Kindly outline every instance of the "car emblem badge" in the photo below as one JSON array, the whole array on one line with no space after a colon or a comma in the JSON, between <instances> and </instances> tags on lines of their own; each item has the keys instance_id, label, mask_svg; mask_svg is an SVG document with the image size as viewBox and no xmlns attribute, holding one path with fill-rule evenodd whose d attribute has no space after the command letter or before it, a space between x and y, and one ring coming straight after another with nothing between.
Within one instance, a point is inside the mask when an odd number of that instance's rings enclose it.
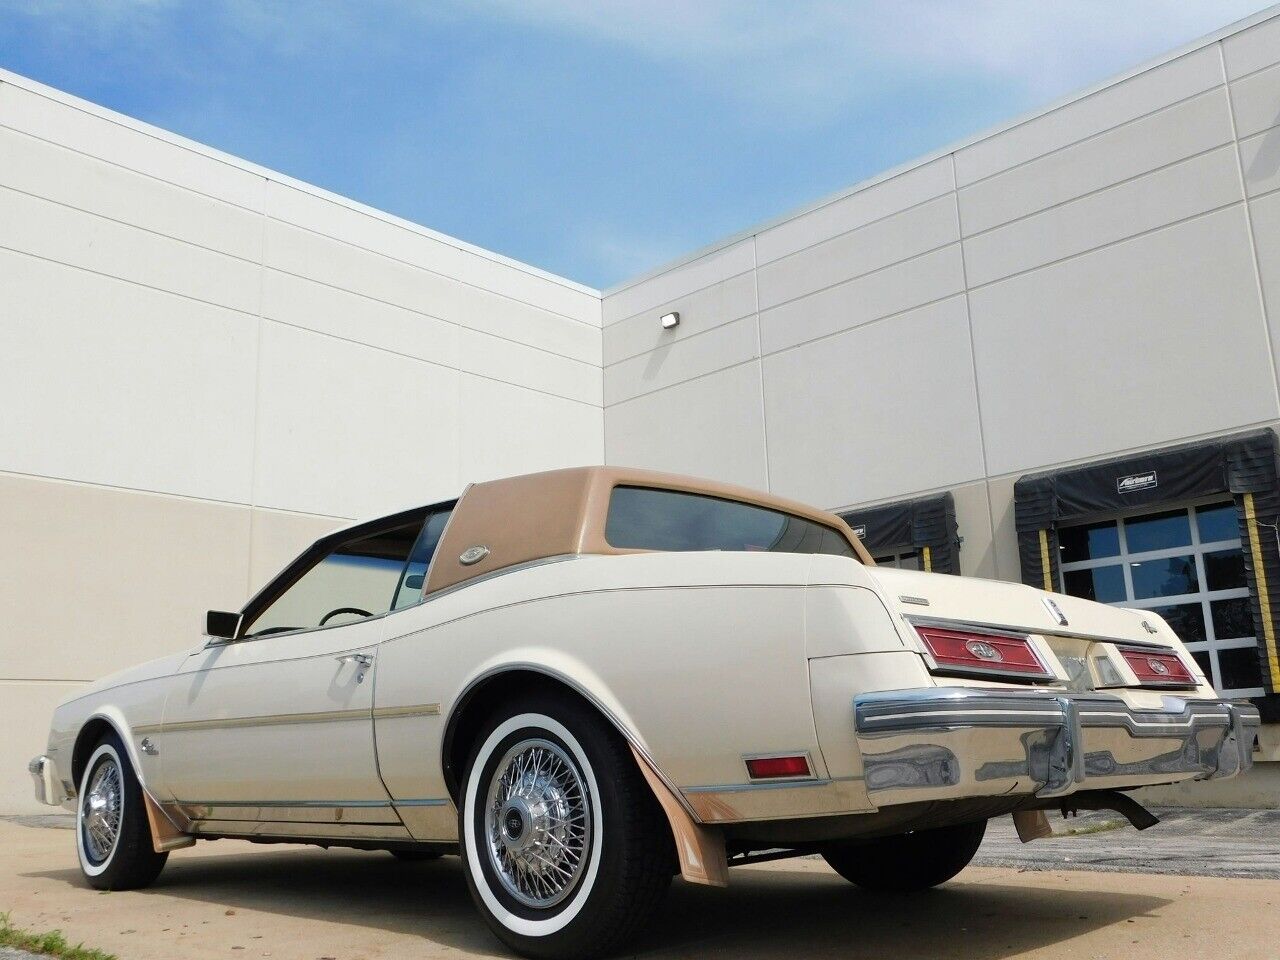
<instances>
[{"instance_id":1,"label":"car emblem badge","mask_svg":"<svg viewBox=\"0 0 1280 960\"><path fill-rule=\"evenodd\" d=\"M1043 603L1050 614L1060 626L1068 626L1070 622L1056 601L1050 597L1043 597Z\"/></svg>"},{"instance_id":2,"label":"car emblem badge","mask_svg":"<svg viewBox=\"0 0 1280 960\"><path fill-rule=\"evenodd\" d=\"M995 662L1003 661L1003 657L999 650L992 645L983 641L971 640L965 644L967 650L975 656L983 660Z\"/></svg>"},{"instance_id":3,"label":"car emblem badge","mask_svg":"<svg viewBox=\"0 0 1280 960\"><path fill-rule=\"evenodd\" d=\"M474 545L463 551L459 557L459 562L466 567L480 562L488 556L490 552L488 547L483 545Z\"/></svg>"},{"instance_id":4,"label":"car emblem badge","mask_svg":"<svg viewBox=\"0 0 1280 960\"><path fill-rule=\"evenodd\" d=\"M1163 676L1168 675L1169 669L1166 664L1155 658L1148 658L1147 663L1152 672L1158 675Z\"/></svg>"}]
</instances>

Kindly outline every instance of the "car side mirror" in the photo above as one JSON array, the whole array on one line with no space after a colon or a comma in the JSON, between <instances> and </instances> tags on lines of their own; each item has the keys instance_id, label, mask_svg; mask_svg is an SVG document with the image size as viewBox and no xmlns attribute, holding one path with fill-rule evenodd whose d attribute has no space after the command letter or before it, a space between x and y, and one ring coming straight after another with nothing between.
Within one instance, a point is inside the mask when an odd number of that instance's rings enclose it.
<instances>
[{"instance_id":1,"label":"car side mirror","mask_svg":"<svg viewBox=\"0 0 1280 960\"><path fill-rule=\"evenodd\" d=\"M238 612L219 611L211 610L206 613L206 623L205 632L210 638L231 640L235 638L238 632L242 615Z\"/></svg>"},{"instance_id":2,"label":"car side mirror","mask_svg":"<svg viewBox=\"0 0 1280 960\"><path fill-rule=\"evenodd\" d=\"M405 588L412 590L420 591L423 587L425 580L425 575L410 575L405 578L404 583Z\"/></svg>"}]
</instances>

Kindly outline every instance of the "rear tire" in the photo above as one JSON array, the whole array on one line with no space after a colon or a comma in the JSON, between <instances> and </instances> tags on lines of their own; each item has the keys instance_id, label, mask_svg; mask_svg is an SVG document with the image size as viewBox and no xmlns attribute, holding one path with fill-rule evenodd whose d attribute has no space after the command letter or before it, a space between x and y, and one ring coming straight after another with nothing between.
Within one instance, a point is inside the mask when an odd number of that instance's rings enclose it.
<instances>
[{"instance_id":1,"label":"rear tire","mask_svg":"<svg viewBox=\"0 0 1280 960\"><path fill-rule=\"evenodd\" d=\"M102 890L129 890L150 886L167 862L168 853L157 853L154 849L142 789L120 739L113 731L102 737L87 761L81 779L77 803L76 844L81 870L90 886Z\"/></svg>"},{"instance_id":2,"label":"rear tire","mask_svg":"<svg viewBox=\"0 0 1280 960\"><path fill-rule=\"evenodd\" d=\"M987 821L919 831L883 838L860 844L852 844L828 849L823 852L824 859L841 876L865 890L882 893L907 893L934 887L951 879L964 869L974 857L983 838Z\"/></svg>"},{"instance_id":3,"label":"rear tire","mask_svg":"<svg viewBox=\"0 0 1280 960\"><path fill-rule=\"evenodd\" d=\"M528 957L585 960L632 944L658 908L671 879L674 847L668 824L623 739L583 702L548 695L535 695L509 704L490 718L478 736L463 777L459 830L464 871L473 900L491 929L510 948Z\"/></svg>"}]
</instances>

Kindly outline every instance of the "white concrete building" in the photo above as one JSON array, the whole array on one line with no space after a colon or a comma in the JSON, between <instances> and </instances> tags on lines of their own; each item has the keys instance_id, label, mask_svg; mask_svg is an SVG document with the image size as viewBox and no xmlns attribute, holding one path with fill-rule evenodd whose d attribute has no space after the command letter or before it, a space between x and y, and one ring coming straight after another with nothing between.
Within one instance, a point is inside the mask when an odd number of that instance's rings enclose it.
<instances>
[{"instance_id":1,"label":"white concrete building","mask_svg":"<svg viewBox=\"0 0 1280 960\"><path fill-rule=\"evenodd\" d=\"M0 72L0 542L0 789L0 811L32 808L24 761L41 750L51 705L87 679L195 642L204 609L236 606L311 539L345 520L455 495L467 481L601 460L737 481L849 513L878 554L896 562L1028 582L1165 611L1225 693L1255 698L1280 721L1280 566L1275 441L1280 411L1280 8L1275 8L1112 81L602 293L380 213L9 74ZM1280 761L1275 725L1264 734L1260 759ZM1276 783L1280 763L1259 765L1254 784Z\"/></svg>"}]
</instances>

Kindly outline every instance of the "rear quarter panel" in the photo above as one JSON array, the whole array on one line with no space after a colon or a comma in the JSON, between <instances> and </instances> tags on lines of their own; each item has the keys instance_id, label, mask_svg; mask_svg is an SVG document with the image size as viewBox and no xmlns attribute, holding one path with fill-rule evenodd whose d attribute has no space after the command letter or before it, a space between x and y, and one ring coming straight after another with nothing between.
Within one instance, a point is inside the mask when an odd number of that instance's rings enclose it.
<instances>
[{"instance_id":1,"label":"rear quarter panel","mask_svg":"<svg viewBox=\"0 0 1280 960\"><path fill-rule=\"evenodd\" d=\"M810 556L727 552L587 556L520 569L476 582L391 616L391 636L379 651L375 701L376 737L382 774L393 797L446 797L440 753L443 728L461 694L474 680L503 669L527 665L567 679L608 710L655 762L668 781L683 789L746 781L743 753L808 752L821 765L811 710L805 644L805 595ZM439 713L386 716L422 704L439 704Z\"/></svg>"}]
</instances>

